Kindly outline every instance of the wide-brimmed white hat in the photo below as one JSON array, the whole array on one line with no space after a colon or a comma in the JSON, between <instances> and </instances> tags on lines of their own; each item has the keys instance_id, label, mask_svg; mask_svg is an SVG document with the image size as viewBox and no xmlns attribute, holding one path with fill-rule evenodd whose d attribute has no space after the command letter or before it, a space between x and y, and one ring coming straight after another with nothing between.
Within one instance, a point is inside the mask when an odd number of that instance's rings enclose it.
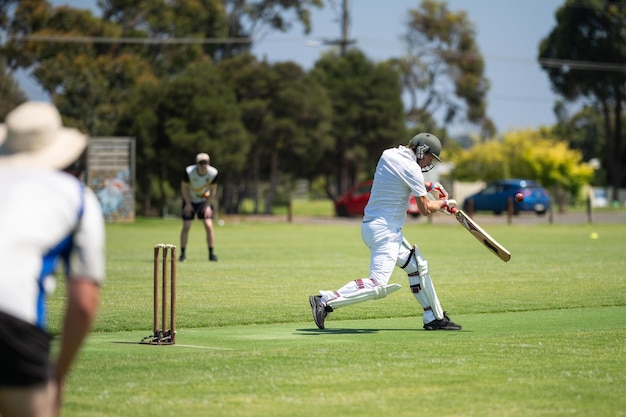
<instances>
[{"instance_id":1,"label":"wide-brimmed white hat","mask_svg":"<svg viewBox=\"0 0 626 417\"><path fill-rule=\"evenodd\" d=\"M87 145L87 137L77 129L63 127L60 113L54 105L44 102L31 101L20 105L10 112L7 116L4 124L0 126L0 166L24 166L45 167L61 169L66 167L77 160Z\"/></svg>"}]
</instances>

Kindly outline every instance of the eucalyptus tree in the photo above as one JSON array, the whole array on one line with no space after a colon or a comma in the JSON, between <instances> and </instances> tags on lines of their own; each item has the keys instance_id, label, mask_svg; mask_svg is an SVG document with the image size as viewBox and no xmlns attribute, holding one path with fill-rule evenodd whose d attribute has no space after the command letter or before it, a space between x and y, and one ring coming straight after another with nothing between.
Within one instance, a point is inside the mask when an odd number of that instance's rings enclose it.
<instances>
[{"instance_id":1,"label":"eucalyptus tree","mask_svg":"<svg viewBox=\"0 0 626 417\"><path fill-rule=\"evenodd\" d=\"M334 143L320 163L320 169L327 177L330 197L335 197L345 191L362 177L373 175L375 164L383 150L387 147L408 142L405 126L401 90L397 73L384 63L373 63L360 50L352 49L342 56L330 51L316 62L312 75L327 89L332 105L332 135Z\"/></svg>"},{"instance_id":2,"label":"eucalyptus tree","mask_svg":"<svg viewBox=\"0 0 626 417\"><path fill-rule=\"evenodd\" d=\"M71 123L89 131L93 135L111 134L131 90L152 77L166 78L184 70L188 64L208 56L215 60L227 55L229 37L242 38L240 46L248 50L252 45L247 38L261 28L286 31L292 26L291 14L295 12L296 20L304 25L306 31L310 30L310 7L321 7L321 0L280 1L204 0L97 0L101 16L94 16L91 11L64 6L53 7L47 0L31 0L27 2L4 0L0 16L0 27L6 30L7 39L4 49L10 68L20 68L31 71L35 80L65 114L71 113Z\"/></svg>"},{"instance_id":3,"label":"eucalyptus tree","mask_svg":"<svg viewBox=\"0 0 626 417\"><path fill-rule=\"evenodd\" d=\"M138 179L138 200L146 214L155 214L153 207L162 208L174 197L178 195L184 166L194 163L195 154L208 151L211 157L211 163L217 167L224 187L228 187L231 176L245 169L245 164L250 145L245 132L235 94L229 83L224 80L216 66L209 62L197 62L189 65L186 69L175 76L153 83L145 83L134 95L120 124L124 132L137 138L137 172L142 175Z\"/></svg>"},{"instance_id":4,"label":"eucalyptus tree","mask_svg":"<svg viewBox=\"0 0 626 417\"><path fill-rule=\"evenodd\" d=\"M580 151L584 161L588 162L594 160L599 161L600 156L603 155L603 148L604 140L598 140L604 136L604 127L602 115L595 106L589 105L584 105L573 114L568 114L567 107L563 101L558 101L555 107L555 112L557 116L557 122L552 128L554 135L560 139L568 142L572 148ZM599 186L607 184L606 168L599 163L594 174L593 184Z\"/></svg>"},{"instance_id":5,"label":"eucalyptus tree","mask_svg":"<svg viewBox=\"0 0 626 417\"><path fill-rule=\"evenodd\" d=\"M617 200L619 188L626 185L626 128L624 123L626 111L626 8L623 0L589 0L582 3L576 0L567 0L556 12L556 26L541 42L539 49L539 62L547 73L555 91L568 101L582 103L590 109L594 109L602 118L602 134L594 139L602 144L603 151L600 157L607 173L608 181L612 188L612 198Z\"/></svg>"},{"instance_id":6,"label":"eucalyptus tree","mask_svg":"<svg viewBox=\"0 0 626 417\"><path fill-rule=\"evenodd\" d=\"M3 100L0 100L0 120L4 120L7 113L20 104L26 101L27 98L25 94L19 87L13 75L9 72L4 64L0 61L0 96Z\"/></svg>"},{"instance_id":7,"label":"eucalyptus tree","mask_svg":"<svg viewBox=\"0 0 626 417\"><path fill-rule=\"evenodd\" d=\"M323 8L324 0L260 0L256 1L246 0L222 0L228 21L224 37L232 39L243 39L248 38L253 39L257 42L261 42L265 36L273 31L286 32L293 28L295 22L302 24L304 34L308 34L312 31L311 12L313 8ZM241 51L251 51L251 44L231 43L225 43L221 51L221 57L227 57L235 55Z\"/></svg>"},{"instance_id":8,"label":"eucalyptus tree","mask_svg":"<svg viewBox=\"0 0 626 417\"><path fill-rule=\"evenodd\" d=\"M436 117L446 125L455 122L467 122L477 125L485 136L492 137L496 128L491 120L486 114L486 97L489 87L489 82L484 75L485 64L475 39L476 35L474 27L464 11L454 12L449 9L447 3L433 0L423 0L417 8L408 10L407 29L404 38L407 48L407 55L391 62L400 75L402 87L409 97L407 115L409 120L416 123Z\"/></svg>"},{"instance_id":9,"label":"eucalyptus tree","mask_svg":"<svg viewBox=\"0 0 626 417\"><path fill-rule=\"evenodd\" d=\"M260 210L261 186L261 168L264 152L263 147L259 146L260 137L263 133L270 110L271 80L271 66L266 62L259 62L256 57L248 53L242 53L220 61L219 69L224 79L232 85L241 113L242 122L247 132L247 138L250 150L247 156L246 170L240 174L238 180L239 186L226 190L227 194L224 208L227 212L234 213L238 212L241 203L246 194L252 197L254 214L258 214Z\"/></svg>"},{"instance_id":10,"label":"eucalyptus tree","mask_svg":"<svg viewBox=\"0 0 626 417\"><path fill-rule=\"evenodd\" d=\"M106 24L88 10L74 9L66 6L54 7L42 0L17 3L7 27L7 41L4 46L7 62L11 68L20 68L31 73L33 78L58 106L62 114L66 116L68 124L78 127L94 136L111 134L115 125L106 122L115 119L115 114L127 98L126 91L133 86L138 74L147 70L136 57L126 54L110 54L110 45L91 43L85 37L98 36L115 36L120 32L115 25ZM66 99L56 100L65 93Z\"/></svg>"},{"instance_id":11,"label":"eucalyptus tree","mask_svg":"<svg viewBox=\"0 0 626 417\"><path fill-rule=\"evenodd\" d=\"M206 56L215 57L224 46L224 34L227 30L227 18L221 0L97 0L102 13L102 21L114 24L120 28L120 38L131 38L134 42L114 45L116 50L130 50L149 61L155 73L160 77L167 77L185 69L188 64Z\"/></svg>"},{"instance_id":12,"label":"eucalyptus tree","mask_svg":"<svg viewBox=\"0 0 626 417\"><path fill-rule=\"evenodd\" d=\"M269 214L274 203L280 178L286 175L291 178L312 177L318 174L317 168L325 152L330 149L332 142L329 137L331 108L330 101L324 88L298 65L292 62L279 62L272 65L272 83L270 109L259 143L268 154L269 172L269 187L265 203L265 212ZM285 184L289 189L291 184Z\"/></svg>"},{"instance_id":13,"label":"eucalyptus tree","mask_svg":"<svg viewBox=\"0 0 626 417\"><path fill-rule=\"evenodd\" d=\"M254 213L271 213L281 180L288 189L290 178L311 178L318 175L318 165L324 152L332 143L329 135L331 106L326 90L298 65L292 62L281 62L272 64L258 60L250 54L241 54L220 62L220 70L233 86L251 147L245 172L241 173L241 185L238 189L247 189L254 201ZM269 187L262 196L262 183L268 183ZM260 207L262 197L266 198L263 211ZM233 210L238 210L239 199Z\"/></svg>"},{"instance_id":14,"label":"eucalyptus tree","mask_svg":"<svg viewBox=\"0 0 626 417\"><path fill-rule=\"evenodd\" d=\"M9 67L27 69L56 104L69 122L94 136L117 135L136 136L138 151L138 205L151 212L153 204L162 205L178 188L172 166L186 160L181 149L189 145L205 145L216 151L215 164L222 162L223 176L234 182L244 174L242 164L248 157L249 136L241 130L237 101L227 104L224 81L215 82L215 74L209 67L235 52L251 49L252 39L260 41L271 30L287 31L298 21L307 33L311 30L310 12L312 8L323 6L322 0L271 0L255 1L233 0L98 0L100 15L66 6L53 7L45 0L16 1L4 0L0 12L0 28L6 29L7 41L2 45ZM201 107L217 118L229 109L232 120L212 123L209 115L203 118L204 126L183 120ZM191 79L199 82L192 88L183 88L187 96L174 95L176 104L172 106L163 101L164 94L180 83L185 87ZM221 98L206 98L204 104L198 103L198 92L206 91L201 85L204 75L206 86L217 89ZM302 115L294 124L299 128L294 140L301 136L302 126L312 127ZM314 139L320 130L314 126L304 135ZM310 140L312 151L323 149L315 140ZM305 99L301 104L310 115L315 114L308 105ZM212 100L223 101L219 106L209 105ZM306 76L302 70L292 81ZM180 109L186 109L190 114L181 114ZM281 86L275 81L271 89ZM313 89L305 81L303 87ZM324 109L323 104L313 110Z\"/></svg>"}]
</instances>

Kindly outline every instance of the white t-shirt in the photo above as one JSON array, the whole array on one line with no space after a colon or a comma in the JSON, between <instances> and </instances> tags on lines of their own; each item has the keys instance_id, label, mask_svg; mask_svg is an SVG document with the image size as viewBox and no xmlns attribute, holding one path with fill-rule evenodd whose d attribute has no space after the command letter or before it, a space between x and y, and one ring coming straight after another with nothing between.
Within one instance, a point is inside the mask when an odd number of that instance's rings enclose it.
<instances>
[{"instance_id":1,"label":"white t-shirt","mask_svg":"<svg viewBox=\"0 0 626 417\"><path fill-rule=\"evenodd\" d=\"M378 161L374 177L370 198L365 209L363 221L366 222L381 218L391 227L402 228L405 222L411 194L420 197L427 194L422 171L416 160L416 156L412 150L401 145L398 147L385 150Z\"/></svg>"},{"instance_id":2,"label":"white t-shirt","mask_svg":"<svg viewBox=\"0 0 626 417\"><path fill-rule=\"evenodd\" d=\"M54 170L31 168L0 167L0 188L2 195L0 199L0 310L43 329L46 324L46 296L55 286L54 272L60 259L66 259L66 270L69 276L79 275L100 284L105 278L105 263L104 254L105 238L104 223L100 205L94 193L69 174Z\"/></svg>"},{"instance_id":3,"label":"white t-shirt","mask_svg":"<svg viewBox=\"0 0 626 417\"><path fill-rule=\"evenodd\" d=\"M202 175L198 172L197 165L186 166L183 181L189 183L189 188L190 198L192 203L199 203L203 202L207 199L203 196L204 192L209 191L209 187L215 180L218 174L218 171L215 167L208 165L206 174Z\"/></svg>"}]
</instances>

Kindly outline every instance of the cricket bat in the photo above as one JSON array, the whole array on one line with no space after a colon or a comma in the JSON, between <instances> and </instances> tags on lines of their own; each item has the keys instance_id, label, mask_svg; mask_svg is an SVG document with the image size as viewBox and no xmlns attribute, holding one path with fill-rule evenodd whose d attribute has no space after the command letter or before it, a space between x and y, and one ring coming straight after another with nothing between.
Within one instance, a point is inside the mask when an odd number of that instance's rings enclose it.
<instances>
[{"instance_id":1,"label":"cricket bat","mask_svg":"<svg viewBox=\"0 0 626 417\"><path fill-rule=\"evenodd\" d=\"M462 210L457 209L453 209L453 212L458 222L465 228L480 242L504 262L508 262L511 257L511 253L485 231Z\"/></svg>"}]
</instances>

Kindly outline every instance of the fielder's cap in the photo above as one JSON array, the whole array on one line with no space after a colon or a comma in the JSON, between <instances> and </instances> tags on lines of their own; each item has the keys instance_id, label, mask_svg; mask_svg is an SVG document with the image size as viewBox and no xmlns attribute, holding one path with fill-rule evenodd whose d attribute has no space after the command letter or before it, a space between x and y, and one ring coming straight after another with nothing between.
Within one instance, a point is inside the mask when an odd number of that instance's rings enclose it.
<instances>
[{"instance_id":1,"label":"fielder's cap","mask_svg":"<svg viewBox=\"0 0 626 417\"><path fill-rule=\"evenodd\" d=\"M54 105L44 102L30 101L20 105L11 111L7 116L4 124L0 124L0 166L36 166L60 169L65 168L78 159L87 145L87 137L77 129L63 127L60 113Z\"/></svg>"},{"instance_id":2,"label":"fielder's cap","mask_svg":"<svg viewBox=\"0 0 626 417\"><path fill-rule=\"evenodd\" d=\"M210 158L208 154L206 153L200 153L196 155L196 161L197 163L203 161L209 162L210 160Z\"/></svg>"}]
</instances>

